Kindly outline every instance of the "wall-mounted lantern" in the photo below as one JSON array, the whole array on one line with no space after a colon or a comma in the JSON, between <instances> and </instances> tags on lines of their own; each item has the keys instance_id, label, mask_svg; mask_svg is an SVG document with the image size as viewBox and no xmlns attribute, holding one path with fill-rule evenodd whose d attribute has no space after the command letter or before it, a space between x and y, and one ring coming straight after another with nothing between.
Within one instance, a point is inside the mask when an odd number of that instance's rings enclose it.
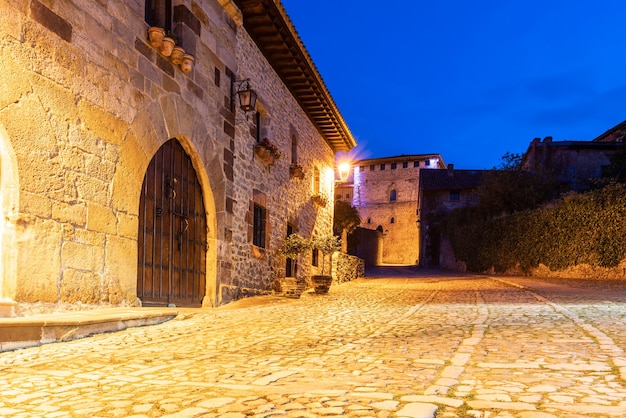
<instances>
[{"instance_id":1,"label":"wall-mounted lantern","mask_svg":"<svg viewBox=\"0 0 626 418\"><path fill-rule=\"evenodd\" d=\"M233 92L237 94L239 102L239 106L241 110L247 113L255 110L256 108L257 93L250 87L249 78L242 80L238 80L233 82Z\"/></svg>"}]
</instances>

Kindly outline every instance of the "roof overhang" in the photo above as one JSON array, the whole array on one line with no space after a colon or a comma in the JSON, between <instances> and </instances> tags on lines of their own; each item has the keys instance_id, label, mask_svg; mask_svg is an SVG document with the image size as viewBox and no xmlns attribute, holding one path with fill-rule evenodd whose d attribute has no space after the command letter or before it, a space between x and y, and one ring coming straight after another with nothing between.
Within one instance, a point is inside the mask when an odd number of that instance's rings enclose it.
<instances>
[{"instance_id":1,"label":"roof overhang","mask_svg":"<svg viewBox=\"0 0 626 418\"><path fill-rule=\"evenodd\" d=\"M279 0L234 0L242 14L244 27L269 62L326 141L335 152L345 152L356 146L356 142L330 94L313 62Z\"/></svg>"}]
</instances>

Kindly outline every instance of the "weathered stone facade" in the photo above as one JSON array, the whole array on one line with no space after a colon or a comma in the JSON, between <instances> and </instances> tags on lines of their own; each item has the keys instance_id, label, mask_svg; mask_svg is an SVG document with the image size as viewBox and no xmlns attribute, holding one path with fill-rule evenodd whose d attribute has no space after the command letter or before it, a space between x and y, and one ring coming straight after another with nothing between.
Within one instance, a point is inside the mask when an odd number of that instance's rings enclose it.
<instances>
[{"instance_id":1,"label":"weathered stone facade","mask_svg":"<svg viewBox=\"0 0 626 418\"><path fill-rule=\"evenodd\" d=\"M357 208L361 217L361 228L378 229L383 233L383 242L382 263L387 264L416 264L418 259L419 245L419 236L416 222L419 217L418 208L418 192L420 171L445 167L443 160L439 154L426 154L422 155L408 155L362 160L354 162L354 187L352 205Z\"/></svg>"},{"instance_id":2,"label":"weathered stone facade","mask_svg":"<svg viewBox=\"0 0 626 418\"><path fill-rule=\"evenodd\" d=\"M51 0L8 1L0 3L0 151L1 236L0 257L0 303L18 306L17 311L72 309L97 306L136 306L140 199L146 170L158 150L172 137L178 141L192 162L201 190L206 219L206 282L203 306L218 305L239 297L271 291L275 281L285 275L285 260L275 254L289 223L305 236L331 231L333 206L319 207L310 200L314 191L333 196L332 166L337 145L324 136L247 31L237 3L227 0L174 0L172 24L185 51L195 56L192 71L184 72L148 42L144 1L118 2L66 2ZM231 102L232 82L247 78L258 96L259 117L248 117ZM275 144L283 156L271 167L254 156L260 134ZM254 203L264 205L264 248L253 244ZM292 143L297 141L297 163L303 167L304 178L291 178L289 172ZM300 262L301 274L311 274L310 260ZM265 6L285 15L281 5L268 1ZM345 127L346 147L351 149L354 140ZM323 173L321 181L314 180L314 171Z\"/></svg>"},{"instance_id":3,"label":"weathered stone facade","mask_svg":"<svg viewBox=\"0 0 626 418\"><path fill-rule=\"evenodd\" d=\"M535 138L531 143L522 160L522 170L538 173L546 173L553 176L574 191L583 191L589 189L593 183L593 179L599 179L602 175L602 168L609 165L611 161L611 157L621 145L614 137L622 133L617 129L619 125L615 129L615 136L611 137L606 133L598 139L591 141L553 141L551 137L546 137L542 142L540 138Z\"/></svg>"}]
</instances>

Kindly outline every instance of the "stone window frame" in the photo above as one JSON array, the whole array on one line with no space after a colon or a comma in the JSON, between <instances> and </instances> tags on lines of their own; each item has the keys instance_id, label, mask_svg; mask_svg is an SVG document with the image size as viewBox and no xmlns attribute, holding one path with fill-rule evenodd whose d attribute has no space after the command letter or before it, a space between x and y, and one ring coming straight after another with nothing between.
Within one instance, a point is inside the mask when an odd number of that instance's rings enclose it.
<instances>
[{"instance_id":1,"label":"stone window frame","mask_svg":"<svg viewBox=\"0 0 626 418\"><path fill-rule=\"evenodd\" d=\"M403 162L402 164L402 168L408 168L408 162Z\"/></svg>"},{"instance_id":2,"label":"stone window frame","mask_svg":"<svg viewBox=\"0 0 626 418\"><path fill-rule=\"evenodd\" d=\"M394 202L397 201L397 190L395 189L391 189L389 193L389 200L390 202Z\"/></svg>"},{"instance_id":3,"label":"stone window frame","mask_svg":"<svg viewBox=\"0 0 626 418\"><path fill-rule=\"evenodd\" d=\"M397 167L397 163L393 162L395 163L391 163L391 170L395 170Z\"/></svg>"}]
</instances>

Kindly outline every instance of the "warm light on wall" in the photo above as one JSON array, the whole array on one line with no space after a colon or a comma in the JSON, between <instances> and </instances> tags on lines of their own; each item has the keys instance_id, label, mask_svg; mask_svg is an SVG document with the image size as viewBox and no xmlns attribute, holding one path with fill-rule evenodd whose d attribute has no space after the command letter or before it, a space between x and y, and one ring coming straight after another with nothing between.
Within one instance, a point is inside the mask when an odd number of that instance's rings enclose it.
<instances>
[{"instance_id":1,"label":"warm light on wall","mask_svg":"<svg viewBox=\"0 0 626 418\"><path fill-rule=\"evenodd\" d=\"M333 168L329 167L325 169L324 174L324 182L326 186L326 189L331 197L334 193L334 178L335 174Z\"/></svg>"}]
</instances>

